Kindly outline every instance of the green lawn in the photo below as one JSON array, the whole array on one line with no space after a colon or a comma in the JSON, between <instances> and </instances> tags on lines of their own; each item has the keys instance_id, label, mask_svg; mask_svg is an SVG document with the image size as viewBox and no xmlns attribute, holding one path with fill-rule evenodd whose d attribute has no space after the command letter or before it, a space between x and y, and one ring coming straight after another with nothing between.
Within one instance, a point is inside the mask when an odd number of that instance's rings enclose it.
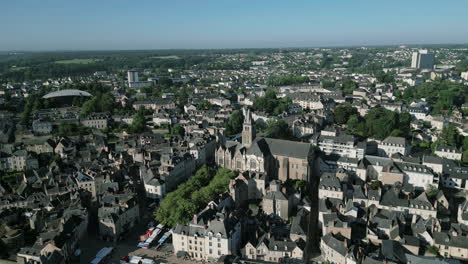
<instances>
[{"instance_id":1,"label":"green lawn","mask_svg":"<svg viewBox=\"0 0 468 264\"><path fill-rule=\"evenodd\" d=\"M72 59L70 60L63 60L55 61L55 63L64 64L88 64L97 62L102 60L96 59Z\"/></svg>"}]
</instances>

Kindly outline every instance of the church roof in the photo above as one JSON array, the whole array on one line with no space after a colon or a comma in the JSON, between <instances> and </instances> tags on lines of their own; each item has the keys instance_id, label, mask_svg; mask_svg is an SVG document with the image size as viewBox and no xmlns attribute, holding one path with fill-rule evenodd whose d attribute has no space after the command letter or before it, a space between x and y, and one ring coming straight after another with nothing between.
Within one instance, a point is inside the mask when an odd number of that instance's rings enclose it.
<instances>
[{"instance_id":1,"label":"church roof","mask_svg":"<svg viewBox=\"0 0 468 264\"><path fill-rule=\"evenodd\" d=\"M284 156L302 159L307 159L310 151L311 145L310 143L305 143L286 140L269 138L265 138L270 150L273 155Z\"/></svg>"}]
</instances>

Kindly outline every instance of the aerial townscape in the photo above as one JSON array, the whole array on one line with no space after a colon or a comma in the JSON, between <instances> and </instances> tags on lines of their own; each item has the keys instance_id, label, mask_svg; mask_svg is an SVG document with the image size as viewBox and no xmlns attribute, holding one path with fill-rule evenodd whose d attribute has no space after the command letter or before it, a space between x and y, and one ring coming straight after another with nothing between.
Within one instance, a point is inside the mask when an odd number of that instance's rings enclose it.
<instances>
[{"instance_id":1,"label":"aerial townscape","mask_svg":"<svg viewBox=\"0 0 468 264\"><path fill-rule=\"evenodd\" d=\"M427 44L366 45L266 48L155 49L24 51L0 51L0 263L37 264L89 263L94 264L130 263L134 264L199 263L252 264L274 263L369 264L383 263L440 264L468 263L468 44Z\"/></svg>"}]
</instances>

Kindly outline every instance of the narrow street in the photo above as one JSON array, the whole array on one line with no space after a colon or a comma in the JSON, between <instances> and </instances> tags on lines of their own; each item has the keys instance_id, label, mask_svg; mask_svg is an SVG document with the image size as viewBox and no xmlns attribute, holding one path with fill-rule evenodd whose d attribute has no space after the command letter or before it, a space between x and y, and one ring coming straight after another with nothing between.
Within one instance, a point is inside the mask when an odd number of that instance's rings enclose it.
<instances>
[{"instance_id":1,"label":"narrow street","mask_svg":"<svg viewBox=\"0 0 468 264\"><path fill-rule=\"evenodd\" d=\"M309 216L308 236L304 260L310 261L314 259L320 255L319 245L320 241L320 236L319 238L320 233L318 227L318 208L319 204L318 197L318 185L320 178L320 173L314 168L318 168L315 163L312 172L310 184L309 186L310 190L311 212Z\"/></svg>"}]
</instances>

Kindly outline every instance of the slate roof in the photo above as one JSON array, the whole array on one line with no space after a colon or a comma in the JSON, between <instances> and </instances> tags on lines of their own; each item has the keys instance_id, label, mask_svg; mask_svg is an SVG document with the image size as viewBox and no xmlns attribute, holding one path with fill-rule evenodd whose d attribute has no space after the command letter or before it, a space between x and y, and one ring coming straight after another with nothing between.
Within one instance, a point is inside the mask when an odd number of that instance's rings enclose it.
<instances>
[{"instance_id":1,"label":"slate roof","mask_svg":"<svg viewBox=\"0 0 468 264\"><path fill-rule=\"evenodd\" d=\"M291 234L304 235L306 235L307 234L305 229L302 227L306 227L308 215L309 215L307 211L305 209L301 209L297 212L296 216L293 219L291 224L291 228L290 230Z\"/></svg>"},{"instance_id":2,"label":"slate roof","mask_svg":"<svg viewBox=\"0 0 468 264\"><path fill-rule=\"evenodd\" d=\"M461 262L457 260L444 258L440 258L424 256L418 256L410 254L405 254L408 264L457 264L461 263Z\"/></svg>"},{"instance_id":3,"label":"slate roof","mask_svg":"<svg viewBox=\"0 0 468 264\"><path fill-rule=\"evenodd\" d=\"M280 191L270 191L265 195L264 199L275 200L288 200L285 195Z\"/></svg>"},{"instance_id":4,"label":"slate roof","mask_svg":"<svg viewBox=\"0 0 468 264\"><path fill-rule=\"evenodd\" d=\"M423 209L428 210L434 210L432 203L430 203L425 192L422 192L419 196L414 199L410 200L409 201L409 206L415 208Z\"/></svg>"},{"instance_id":5,"label":"slate roof","mask_svg":"<svg viewBox=\"0 0 468 264\"><path fill-rule=\"evenodd\" d=\"M400 243L396 241L390 240L383 240L382 243L381 248L381 252L385 259L393 261L399 263L407 263L406 257L405 255L406 251Z\"/></svg>"},{"instance_id":6,"label":"slate roof","mask_svg":"<svg viewBox=\"0 0 468 264\"><path fill-rule=\"evenodd\" d=\"M423 163L435 164L439 164L442 165L443 163L443 158L437 156L431 155L426 155L422 157Z\"/></svg>"},{"instance_id":7,"label":"slate roof","mask_svg":"<svg viewBox=\"0 0 468 264\"><path fill-rule=\"evenodd\" d=\"M383 144L388 145L401 146L405 146L406 144L406 139L402 137L390 137L392 136L388 137L382 141Z\"/></svg>"},{"instance_id":8,"label":"slate roof","mask_svg":"<svg viewBox=\"0 0 468 264\"><path fill-rule=\"evenodd\" d=\"M322 237L322 241L328 246L333 249L341 255L344 256L347 254L347 250L346 243L343 241L341 241L336 238L330 233L329 233Z\"/></svg>"},{"instance_id":9,"label":"slate roof","mask_svg":"<svg viewBox=\"0 0 468 264\"><path fill-rule=\"evenodd\" d=\"M444 232L434 232L433 235L434 240L436 244L445 245L453 247L468 249L468 237L466 236L454 236Z\"/></svg>"},{"instance_id":10,"label":"slate roof","mask_svg":"<svg viewBox=\"0 0 468 264\"><path fill-rule=\"evenodd\" d=\"M359 185L353 185L353 198L356 199L367 199L367 198L363 191L361 186Z\"/></svg>"},{"instance_id":11,"label":"slate roof","mask_svg":"<svg viewBox=\"0 0 468 264\"><path fill-rule=\"evenodd\" d=\"M400 199L396 193L396 191L391 189L386 192L385 193L382 197L380 204L384 206L395 207L408 207L408 201L403 199Z\"/></svg>"},{"instance_id":12,"label":"slate roof","mask_svg":"<svg viewBox=\"0 0 468 264\"><path fill-rule=\"evenodd\" d=\"M444 164L443 171L446 176L457 179L468 180L468 167L458 165L455 161L451 160L444 159Z\"/></svg>"},{"instance_id":13,"label":"slate roof","mask_svg":"<svg viewBox=\"0 0 468 264\"><path fill-rule=\"evenodd\" d=\"M319 189L328 189L336 191L342 191L340 180L334 175L330 173L323 173L321 179L320 177Z\"/></svg>"},{"instance_id":14,"label":"slate roof","mask_svg":"<svg viewBox=\"0 0 468 264\"><path fill-rule=\"evenodd\" d=\"M285 156L290 157L302 159L307 159L311 148L311 144L309 143L298 142L286 140L279 139L265 138L266 143L267 143L270 150L273 155Z\"/></svg>"}]
</instances>

